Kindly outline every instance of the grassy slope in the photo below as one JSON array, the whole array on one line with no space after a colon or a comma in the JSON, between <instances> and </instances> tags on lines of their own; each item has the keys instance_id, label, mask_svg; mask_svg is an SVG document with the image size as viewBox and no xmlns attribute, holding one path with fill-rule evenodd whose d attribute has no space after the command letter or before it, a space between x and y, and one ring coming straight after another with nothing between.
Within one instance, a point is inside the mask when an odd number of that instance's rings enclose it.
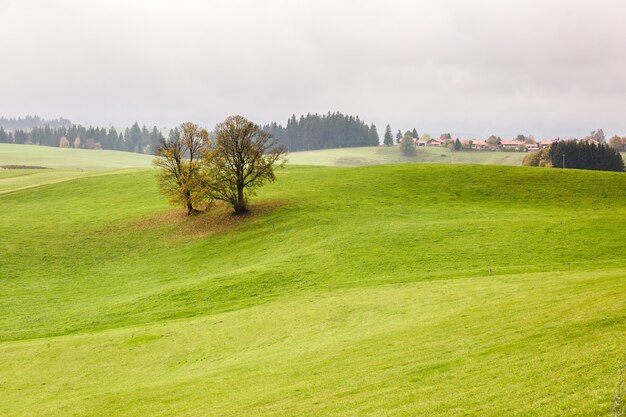
<instances>
[{"instance_id":1,"label":"grassy slope","mask_svg":"<svg viewBox=\"0 0 626 417\"><path fill-rule=\"evenodd\" d=\"M357 166L383 164L413 163L478 164L511 165L519 166L525 154L520 152L452 152L446 148L426 147L418 147L416 157L405 157L401 155L398 146L390 147L367 147L332 149L289 153L289 163L296 164L338 166Z\"/></svg>"},{"instance_id":2,"label":"grassy slope","mask_svg":"<svg viewBox=\"0 0 626 417\"><path fill-rule=\"evenodd\" d=\"M95 176L116 174L133 172L137 170L130 169L107 171L92 170L86 171L44 170L30 169L18 169L14 170L0 170L0 195L13 192L76 179L81 178Z\"/></svg>"},{"instance_id":3,"label":"grassy slope","mask_svg":"<svg viewBox=\"0 0 626 417\"><path fill-rule=\"evenodd\" d=\"M153 156L126 152L77 149L66 149L29 145L4 144L0 143L0 165L22 165L43 167L52 169L36 170L32 169L20 170L0 170L0 194L76 179L82 177L122 172L126 172L131 169L150 168Z\"/></svg>"},{"instance_id":4,"label":"grassy slope","mask_svg":"<svg viewBox=\"0 0 626 417\"><path fill-rule=\"evenodd\" d=\"M152 172L86 178L0 196L3 214L0 220L0 277L0 415L320 415L574 415L607 415L616 383L615 368L625 349L626 313L625 202L626 177L622 174L487 166L400 165L345 169L290 167L279 174L278 182L262 190L257 202L264 212L227 231L212 233L201 225L215 215L179 222L162 221L168 209L157 192Z\"/></svg>"},{"instance_id":5,"label":"grassy slope","mask_svg":"<svg viewBox=\"0 0 626 417\"><path fill-rule=\"evenodd\" d=\"M0 143L0 165L24 165L39 166L61 170L81 171L86 170L105 170L135 168L150 168L153 156L128 152L97 150L75 149L65 149L32 145L26 145L4 144Z\"/></svg>"}]
</instances>

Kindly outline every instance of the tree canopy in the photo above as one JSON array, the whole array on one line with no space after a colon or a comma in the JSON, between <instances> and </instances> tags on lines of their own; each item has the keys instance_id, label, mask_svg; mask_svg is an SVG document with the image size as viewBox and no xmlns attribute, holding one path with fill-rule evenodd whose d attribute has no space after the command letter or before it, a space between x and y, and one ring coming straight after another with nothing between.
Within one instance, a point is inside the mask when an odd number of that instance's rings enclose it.
<instances>
[{"instance_id":1,"label":"tree canopy","mask_svg":"<svg viewBox=\"0 0 626 417\"><path fill-rule=\"evenodd\" d=\"M208 168L208 177L205 184L207 196L212 199L224 201L231 205L237 215L248 211L247 201L249 196L254 195L256 189L264 184L275 180L274 169L275 164L282 164L284 160L285 149L272 139L272 135L242 116L230 116L215 129L216 143L214 150L207 155L205 162Z\"/></svg>"},{"instance_id":2,"label":"tree canopy","mask_svg":"<svg viewBox=\"0 0 626 417\"><path fill-rule=\"evenodd\" d=\"M228 203L238 215L248 211L248 200L260 186L275 180L274 167L284 163L285 149L276 143L270 134L242 116L231 116L217 126L215 133L215 143L211 142L209 132L192 123L182 123L179 128L172 130L168 139L161 140L154 163L160 170L159 179L162 191L169 196L172 203L186 208L188 214L199 212L198 205L202 203L209 203L216 200Z\"/></svg>"},{"instance_id":3,"label":"tree canopy","mask_svg":"<svg viewBox=\"0 0 626 417\"><path fill-rule=\"evenodd\" d=\"M168 140L162 139L157 149L157 157L154 161L154 165L160 169L159 179L162 191L170 197L170 201L176 205L183 205L187 211L187 215L199 211L194 207L206 198L203 188L204 174L203 160L208 156L211 147L208 132L197 125L192 123L182 123L179 129L172 130Z\"/></svg>"},{"instance_id":4,"label":"tree canopy","mask_svg":"<svg viewBox=\"0 0 626 417\"><path fill-rule=\"evenodd\" d=\"M416 148L413 137L411 132L404 135L400 143L400 151L402 155L410 157L416 155Z\"/></svg>"}]
</instances>

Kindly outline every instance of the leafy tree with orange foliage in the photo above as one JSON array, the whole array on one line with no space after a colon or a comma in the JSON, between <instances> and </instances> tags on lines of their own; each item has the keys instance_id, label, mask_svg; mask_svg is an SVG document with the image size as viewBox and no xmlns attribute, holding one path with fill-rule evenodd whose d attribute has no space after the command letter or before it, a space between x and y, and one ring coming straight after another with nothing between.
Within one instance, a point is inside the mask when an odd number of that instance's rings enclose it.
<instances>
[{"instance_id":1,"label":"leafy tree with orange foliage","mask_svg":"<svg viewBox=\"0 0 626 417\"><path fill-rule=\"evenodd\" d=\"M203 162L210 150L211 146L208 132L204 129L195 124L188 122L180 125L179 129L174 129L168 139L161 139L157 151L157 156L153 162L156 167L160 168L159 181L163 192L170 197L170 201L176 205L181 205L186 208L188 215L200 212L194 206L205 200Z\"/></svg>"}]
</instances>

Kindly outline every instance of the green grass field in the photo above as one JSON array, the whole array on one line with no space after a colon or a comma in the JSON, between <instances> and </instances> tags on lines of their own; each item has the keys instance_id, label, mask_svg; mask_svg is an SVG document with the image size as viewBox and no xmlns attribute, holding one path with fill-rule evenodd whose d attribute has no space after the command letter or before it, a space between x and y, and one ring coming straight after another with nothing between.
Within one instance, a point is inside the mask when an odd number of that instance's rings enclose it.
<instances>
[{"instance_id":1,"label":"green grass field","mask_svg":"<svg viewBox=\"0 0 626 417\"><path fill-rule=\"evenodd\" d=\"M348 168L288 166L277 174L278 180L260 191L250 216L236 220L221 208L190 219L168 206L157 190L154 171L148 170L78 178L0 194L0 414L4 416L282 416L355 415L386 416L610 416L620 361L626 353L626 174L500 166L403 164ZM0 171L0 181L21 177Z\"/></svg>"}]
</instances>

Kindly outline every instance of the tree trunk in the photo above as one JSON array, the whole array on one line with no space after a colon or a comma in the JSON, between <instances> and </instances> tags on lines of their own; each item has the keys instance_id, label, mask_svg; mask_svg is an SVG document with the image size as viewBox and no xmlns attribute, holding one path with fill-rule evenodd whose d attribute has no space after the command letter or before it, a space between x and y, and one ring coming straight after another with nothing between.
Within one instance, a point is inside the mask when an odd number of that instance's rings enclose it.
<instances>
[{"instance_id":1,"label":"tree trunk","mask_svg":"<svg viewBox=\"0 0 626 417\"><path fill-rule=\"evenodd\" d=\"M191 196L189 191L186 191L185 195L186 197L187 215L189 215L193 214L195 210L194 209L191 200Z\"/></svg>"},{"instance_id":2,"label":"tree trunk","mask_svg":"<svg viewBox=\"0 0 626 417\"><path fill-rule=\"evenodd\" d=\"M237 186L237 201L234 208L235 212L235 214L242 214L247 212L248 210L245 199L244 192L244 188L243 184L238 183Z\"/></svg>"}]
</instances>

